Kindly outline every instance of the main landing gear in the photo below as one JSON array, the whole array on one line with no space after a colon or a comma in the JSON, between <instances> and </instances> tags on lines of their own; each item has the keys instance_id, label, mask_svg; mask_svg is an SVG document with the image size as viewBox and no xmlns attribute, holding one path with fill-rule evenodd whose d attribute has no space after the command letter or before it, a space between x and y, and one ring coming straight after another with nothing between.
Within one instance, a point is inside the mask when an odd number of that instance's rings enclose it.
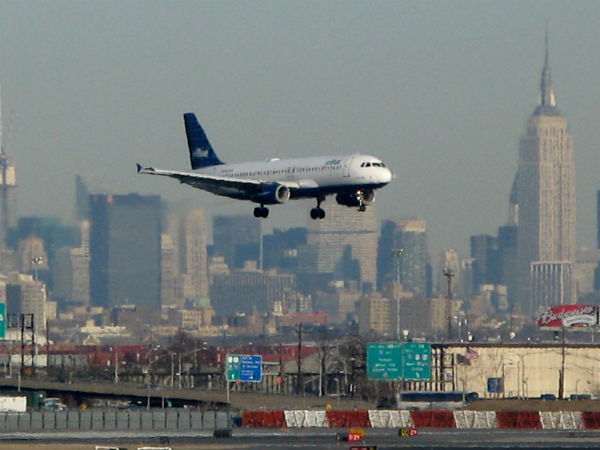
<instances>
[{"instance_id":1,"label":"main landing gear","mask_svg":"<svg viewBox=\"0 0 600 450\"><path fill-rule=\"evenodd\" d=\"M256 207L254 210L254 217L261 218L267 218L269 214L269 209L261 205L260 207Z\"/></svg>"},{"instance_id":2,"label":"main landing gear","mask_svg":"<svg viewBox=\"0 0 600 450\"><path fill-rule=\"evenodd\" d=\"M325 199L322 197L318 197L317 200L317 207L310 210L310 216L313 220L320 219L324 219L326 214L325 215L325 211L320 207L321 202Z\"/></svg>"}]
</instances>

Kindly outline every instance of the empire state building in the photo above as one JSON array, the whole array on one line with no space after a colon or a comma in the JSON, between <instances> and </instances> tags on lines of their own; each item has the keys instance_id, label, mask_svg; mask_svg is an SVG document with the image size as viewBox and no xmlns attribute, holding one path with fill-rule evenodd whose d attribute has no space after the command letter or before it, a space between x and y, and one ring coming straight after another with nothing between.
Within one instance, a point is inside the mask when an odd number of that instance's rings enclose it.
<instances>
[{"instance_id":1,"label":"empire state building","mask_svg":"<svg viewBox=\"0 0 600 450\"><path fill-rule=\"evenodd\" d=\"M569 132L566 118L558 110L552 84L551 73L548 58L548 44L546 36L545 61L540 82L540 102L527 121L525 133L520 140L519 163L511 198L513 209L513 220L518 226L517 263L517 302L525 314L535 315L544 307L560 304L576 303L576 296L573 269L575 258L575 170L573 160L573 138Z\"/></svg>"}]
</instances>

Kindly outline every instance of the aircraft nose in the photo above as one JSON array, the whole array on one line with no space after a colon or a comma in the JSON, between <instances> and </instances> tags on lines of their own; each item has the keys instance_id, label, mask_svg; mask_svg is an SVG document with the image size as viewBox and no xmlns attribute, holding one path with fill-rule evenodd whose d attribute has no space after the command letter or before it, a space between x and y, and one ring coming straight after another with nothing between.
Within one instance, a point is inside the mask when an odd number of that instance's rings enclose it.
<instances>
[{"instance_id":1,"label":"aircraft nose","mask_svg":"<svg viewBox=\"0 0 600 450\"><path fill-rule=\"evenodd\" d=\"M390 169L386 167L383 172L382 175L382 181L385 183L389 183L392 179L394 175Z\"/></svg>"}]
</instances>

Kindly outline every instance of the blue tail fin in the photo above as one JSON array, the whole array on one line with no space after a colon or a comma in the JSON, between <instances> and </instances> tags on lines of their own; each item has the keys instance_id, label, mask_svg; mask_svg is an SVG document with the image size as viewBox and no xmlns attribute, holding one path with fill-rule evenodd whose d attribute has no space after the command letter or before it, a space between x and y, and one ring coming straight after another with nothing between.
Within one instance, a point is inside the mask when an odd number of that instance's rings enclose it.
<instances>
[{"instance_id":1,"label":"blue tail fin","mask_svg":"<svg viewBox=\"0 0 600 450\"><path fill-rule=\"evenodd\" d=\"M204 131L198 121L194 113L184 113L184 121L190 157L191 166L193 170L205 167L222 164L223 163L216 155Z\"/></svg>"}]
</instances>

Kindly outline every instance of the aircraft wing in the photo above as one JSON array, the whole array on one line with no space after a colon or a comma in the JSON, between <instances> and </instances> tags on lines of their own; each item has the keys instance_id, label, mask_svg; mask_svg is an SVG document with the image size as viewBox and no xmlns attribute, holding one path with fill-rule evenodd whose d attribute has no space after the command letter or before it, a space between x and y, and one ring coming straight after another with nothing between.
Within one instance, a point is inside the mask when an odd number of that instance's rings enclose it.
<instances>
[{"instance_id":1,"label":"aircraft wing","mask_svg":"<svg viewBox=\"0 0 600 450\"><path fill-rule=\"evenodd\" d=\"M176 179L185 184L220 195L232 195L236 192L242 195L251 195L259 193L263 190L265 185L270 183L261 180L242 178L235 178L188 172L184 172L159 169L151 167L143 167L137 163L137 172L141 174L164 176ZM298 183L292 182L278 181L277 183L284 185L291 189L299 188Z\"/></svg>"}]
</instances>

